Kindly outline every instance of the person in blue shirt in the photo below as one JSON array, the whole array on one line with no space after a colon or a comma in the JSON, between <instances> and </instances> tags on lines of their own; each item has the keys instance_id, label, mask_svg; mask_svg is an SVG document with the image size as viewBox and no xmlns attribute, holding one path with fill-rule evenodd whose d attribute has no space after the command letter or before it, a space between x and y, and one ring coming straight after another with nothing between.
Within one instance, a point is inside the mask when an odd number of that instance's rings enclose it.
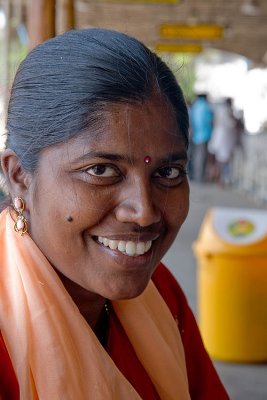
<instances>
[{"instance_id":1,"label":"person in blue shirt","mask_svg":"<svg viewBox=\"0 0 267 400\"><path fill-rule=\"evenodd\" d=\"M202 93L203 94L198 94L197 98L192 105L190 114L191 120L192 137L191 137L193 148L193 158L192 162L193 166L193 179L197 182L203 182L205 179L206 167L208 155L208 151L207 146L210 139L212 135L213 125L213 111L206 94Z\"/></svg>"}]
</instances>

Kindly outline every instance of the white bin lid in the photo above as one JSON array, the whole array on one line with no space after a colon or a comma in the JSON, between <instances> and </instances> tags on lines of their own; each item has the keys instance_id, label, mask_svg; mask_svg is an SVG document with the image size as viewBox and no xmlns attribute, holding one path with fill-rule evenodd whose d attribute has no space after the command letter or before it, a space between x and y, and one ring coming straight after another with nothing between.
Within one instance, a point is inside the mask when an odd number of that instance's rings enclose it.
<instances>
[{"instance_id":1,"label":"white bin lid","mask_svg":"<svg viewBox=\"0 0 267 400\"><path fill-rule=\"evenodd\" d=\"M236 208L228 208L216 207L212 209L213 227L220 238L229 243L243 245L251 244L260 240L267 236L267 210L260 210Z\"/></svg>"}]
</instances>

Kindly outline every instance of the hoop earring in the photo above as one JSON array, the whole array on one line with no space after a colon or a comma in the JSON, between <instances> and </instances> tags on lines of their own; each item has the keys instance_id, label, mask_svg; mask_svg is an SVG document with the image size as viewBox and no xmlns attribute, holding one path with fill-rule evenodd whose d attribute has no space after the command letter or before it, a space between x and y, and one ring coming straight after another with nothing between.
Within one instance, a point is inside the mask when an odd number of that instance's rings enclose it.
<instances>
[{"instance_id":1,"label":"hoop earring","mask_svg":"<svg viewBox=\"0 0 267 400\"><path fill-rule=\"evenodd\" d=\"M22 235L27 232L28 227L27 226L27 219L24 217L23 212L25 207L23 199L19 197L16 197L14 200L13 207L18 214L17 217L17 219L14 225L14 230L21 235Z\"/></svg>"}]
</instances>

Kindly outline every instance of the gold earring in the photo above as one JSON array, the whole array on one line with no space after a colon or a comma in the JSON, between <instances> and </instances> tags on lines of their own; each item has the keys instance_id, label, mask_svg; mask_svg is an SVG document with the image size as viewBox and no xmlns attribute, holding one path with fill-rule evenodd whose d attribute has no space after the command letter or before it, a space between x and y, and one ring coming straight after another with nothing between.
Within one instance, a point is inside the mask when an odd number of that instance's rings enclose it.
<instances>
[{"instance_id":1,"label":"gold earring","mask_svg":"<svg viewBox=\"0 0 267 400\"><path fill-rule=\"evenodd\" d=\"M27 226L27 220L24 216L23 213L25 207L23 199L19 197L16 197L14 200L13 206L16 212L18 213L16 222L15 222L14 226L14 230L21 235L22 235L27 232L28 227Z\"/></svg>"}]
</instances>

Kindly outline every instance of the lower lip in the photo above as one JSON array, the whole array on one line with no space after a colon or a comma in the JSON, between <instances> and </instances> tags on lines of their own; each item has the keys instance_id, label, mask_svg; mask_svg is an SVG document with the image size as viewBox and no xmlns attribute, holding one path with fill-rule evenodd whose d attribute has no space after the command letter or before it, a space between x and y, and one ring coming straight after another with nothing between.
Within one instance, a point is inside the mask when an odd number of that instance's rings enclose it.
<instances>
[{"instance_id":1,"label":"lower lip","mask_svg":"<svg viewBox=\"0 0 267 400\"><path fill-rule=\"evenodd\" d=\"M100 247L102 251L106 252L109 256L111 256L118 265L130 268L139 268L144 267L151 264L152 257L152 253L153 243L150 249L145 253L142 255L133 256L129 256L117 250L113 250L108 247L103 245L103 244L97 242Z\"/></svg>"}]
</instances>

